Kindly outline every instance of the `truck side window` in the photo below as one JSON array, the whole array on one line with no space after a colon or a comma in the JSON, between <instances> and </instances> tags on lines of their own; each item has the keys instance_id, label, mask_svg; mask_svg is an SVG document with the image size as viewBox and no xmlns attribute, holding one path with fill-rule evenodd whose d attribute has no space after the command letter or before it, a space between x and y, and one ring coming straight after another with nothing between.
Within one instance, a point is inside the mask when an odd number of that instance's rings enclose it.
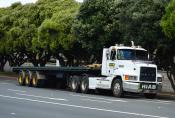
<instances>
[{"instance_id":1,"label":"truck side window","mask_svg":"<svg viewBox=\"0 0 175 118\"><path fill-rule=\"evenodd\" d=\"M116 60L116 50L111 50L111 53L110 60Z\"/></svg>"},{"instance_id":2,"label":"truck side window","mask_svg":"<svg viewBox=\"0 0 175 118\"><path fill-rule=\"evenodd\" d=\"M123 58L123 52L120 50L118 50L117 59L122 60Z\"/></svg>"}]
</instances>

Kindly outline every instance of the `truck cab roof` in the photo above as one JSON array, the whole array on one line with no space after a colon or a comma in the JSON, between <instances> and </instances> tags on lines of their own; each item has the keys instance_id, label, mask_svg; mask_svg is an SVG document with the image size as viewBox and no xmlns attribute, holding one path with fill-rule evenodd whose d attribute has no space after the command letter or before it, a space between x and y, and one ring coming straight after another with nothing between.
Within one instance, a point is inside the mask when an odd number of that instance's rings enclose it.
<instances>
[{"instance_id":1,"label":"truck cab roof","mask_svg":"<svg viewBox=\"0 0 175 118\"><path fill-rule=\"evenodd\" d=\"M108 49L112 49L110 50L114 49L118 50L116 49L126 49L137 50L148 51L146 50L140 46L134 46L128 47L130 46L126 46L120 45L122 46L119 45L115 45L117 46L112 46Z\"/></svg>"}]
</instances>

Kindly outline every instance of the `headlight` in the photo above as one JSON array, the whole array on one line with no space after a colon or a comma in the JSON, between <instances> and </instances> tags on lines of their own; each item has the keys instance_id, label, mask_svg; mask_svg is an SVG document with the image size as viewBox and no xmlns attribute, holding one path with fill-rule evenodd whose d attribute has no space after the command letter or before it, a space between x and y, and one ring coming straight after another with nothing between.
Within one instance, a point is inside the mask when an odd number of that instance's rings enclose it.
<instances>
[{"instance_id":1,"label":"headlight","mask_svg":"<svg viewBox=\"0 0 175 118\"><path fill-rule=\"evenodd\" d=\"M162 77L157 77L157 82L162 82Z\"/></svg>"},{"instance_id":2,"label":"headlight","mask_svg":"<svg viewBox=\"0 0 175 118\"><path fill-rule=\"evenodd\" d=\"M137 76L135 76L125 75L125 80L135 80L136 81L137 80Z\"/></svg>"}]
</instances>

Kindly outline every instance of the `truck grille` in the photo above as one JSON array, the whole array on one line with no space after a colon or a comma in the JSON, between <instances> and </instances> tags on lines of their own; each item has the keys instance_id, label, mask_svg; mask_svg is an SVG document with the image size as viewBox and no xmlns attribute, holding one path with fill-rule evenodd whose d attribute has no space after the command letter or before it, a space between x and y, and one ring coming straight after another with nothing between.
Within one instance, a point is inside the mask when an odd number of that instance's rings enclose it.
<instances>
[{"instance_id":1,"label":"truck grille","mask_svg":"<svg viewBox=\"0 0 175 118\"><path fill-rule=\"evenodd\" d=\"M140 81L148 81L155 82L156 80L156 68L146 67L141 67L140 72Z\"/></svg>"}]
</instances>

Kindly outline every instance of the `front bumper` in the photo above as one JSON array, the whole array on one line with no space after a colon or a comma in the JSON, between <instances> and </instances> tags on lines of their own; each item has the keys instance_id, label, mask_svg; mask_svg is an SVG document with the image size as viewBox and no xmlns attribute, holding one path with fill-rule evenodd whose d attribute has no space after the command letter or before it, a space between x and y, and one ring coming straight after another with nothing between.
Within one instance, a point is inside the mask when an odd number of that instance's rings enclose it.
<instances>
[{"instance_id":1,"label":"front bumper","mask_svg":"<svg viewBox=\"0 0 175 118\"><path fill-rule=\"evenodd\" d=\"M127 92L142 93L156 93L161 91L162 85L161 83L156 83L156 89L143 89L141 88L141 84L145 83L143 82L136 82L138 83L132 82L128 82L124 81L123 84L123 90ZM148 82L147 84L149 84ZM150 84L152 84L151 82Z\"/></svg>"}]
</instances>

